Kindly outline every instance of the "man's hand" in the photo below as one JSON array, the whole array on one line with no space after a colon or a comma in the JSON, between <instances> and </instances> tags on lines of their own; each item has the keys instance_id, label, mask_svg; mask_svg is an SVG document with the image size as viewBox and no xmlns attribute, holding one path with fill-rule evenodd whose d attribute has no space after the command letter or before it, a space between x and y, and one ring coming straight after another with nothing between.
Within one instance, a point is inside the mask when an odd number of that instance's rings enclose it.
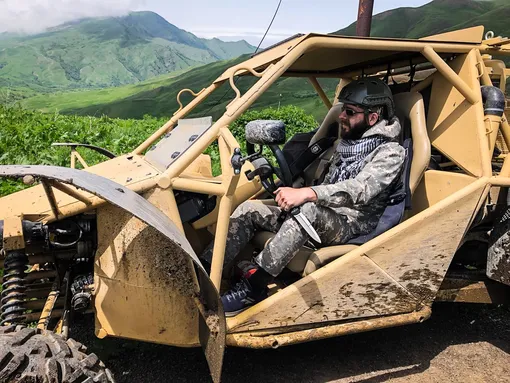
<instances>
[{"instance_id":1,"label":"man's hand","mask_svg":"<svg viewBox=\"0 0 510 383\"><path fill-rule=\"evenodd\" d=\"M280 208L286 211L290 211L293 207L299 206L307 202L313 202L317 200L317 196L315 192L310 187L302 188L280 187L275 192L276 195L275 200Z\"/></svg>"}]
</instances>

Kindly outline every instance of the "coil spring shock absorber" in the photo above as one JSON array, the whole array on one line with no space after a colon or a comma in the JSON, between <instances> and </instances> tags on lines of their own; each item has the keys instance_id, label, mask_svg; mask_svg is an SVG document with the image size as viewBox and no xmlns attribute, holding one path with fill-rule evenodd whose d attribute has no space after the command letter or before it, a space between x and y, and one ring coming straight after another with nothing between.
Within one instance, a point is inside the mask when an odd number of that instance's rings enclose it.
<instances>
[{"instance_id":1,"label":"coil spring shock absorber","mask_svg":"<svg viewBox=\"0 0 510 383\"><path fill-rule=\"evenodd\" d=\"M0 314L0 325L20 323L24 321L24 315L25 310L24 306L25 298L25 273L28 263L28 259L23 249L22 250L9 251L6 256L4 262L4 273L2 287Z\"/></svg>"}]
</instances>

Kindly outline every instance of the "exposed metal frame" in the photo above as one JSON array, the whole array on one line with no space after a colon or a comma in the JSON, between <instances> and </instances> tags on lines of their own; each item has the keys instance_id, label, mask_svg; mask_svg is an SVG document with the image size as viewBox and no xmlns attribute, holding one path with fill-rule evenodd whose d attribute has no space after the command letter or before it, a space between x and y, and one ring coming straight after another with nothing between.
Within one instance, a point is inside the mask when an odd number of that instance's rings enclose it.
<instances>
[{"instance_id":1,"label":"exposed metal frame","mask_svg":"<svg viewBox=\"0 0 510 383\"><path fill-rule=\"evenodd\" d=\"M218 218L216 224L211 279L216 289L220 287L225 245L230 214L234 205L234 193L240 179L239 175L234 174L230 161L234 150L239 144L228 128L229 124L243 113L280 77L305 53L320 48L377 49L381 50L418 52L424 56L422 62L430 62L439 73L459 91L472 106L481 101L481 96L468 85L441 57L442 53L476 55L480 80L483 85L491 85L490 75L484 69L481 53L510 55L510 51L493 45L465 43L448 43L429 41L411 41L375 39L360 39L312 35L298 39L299 43L292 47L281 57L270 62L264 60L264 54L272 54L270 50L228 70L208 87L195 94L189 90L195 97L190 103L178 110L170 120L134 150L131 156L140 157L146 149L171 129L200 103L227 81L235 87L234 76L250 73L260 78L243 96L237 91L236 96L227 107L223 116L164 172L158 175L155 180L149 179L130 186L132 191L143 192L157 185L169 192L169 215L180 231L184 232L172 190L182 190L219 196ZM346 324L336 324L319 328L316 322L313 328L294 328L290 334L270 334L273 328L255 336L247 331L229 335L229 344L251 347L271 347L278 346L373 329L420 321L430 315L428 306L419 311L390 318L380 318ZM482 200L492 186L510 187L510 160L508 155L499 176L492 176L490 169L483 169L483 174L472 183L403 223L401 229L419 221L428 219L460 198L483 189ZM103 202L99 197L87 195L59 183L43 182L44 187L54 215L53 219L93 208ZM184 171L213 141L218 141L222 173L222 178L206 179L190 178ZM500 121L496 119L485 121L485 132L479 136L483 160L490 159L489 153L490 141L487 137L496 129L501 129L506 143L510 146L510 125L504 116ZM354 250L335 262L335 268L355 257L363 256L364 251L378 246L396 233L386 233L371 241L370 246ZM261 303L256 310L262 311L279 300L284 299L311 280L310 276L297 282L291 291L287 289ZM57 206L52 188L58 189L81 202L86 206ZM305 75L310 81L326 106L331 107L331 102L316 79L321 76L318 72L316 76ZM243 313L236 317L228 320L229 329L234 330L249 317ZM431 76L412 88L413 92L422 90L431 84L433 80ZM318 278L335 270L332 266L317 270L313 277ZM346 76L346 72L329 74L333 77ZM350 71L348 76L355 76L358 72ZM52 316L58 314L58 310L53 310ZM484 130L483 124L478 130Z\"/></svg>"},{"instance_id":2,"label":"exposed metal frame","mask_svg":"<svg viewBox=\"0 0 510 383\"><path fill-rule=\"evenodd\" d=\"M229 161L234 150L239 144L227 128L229 124L246 111L251 104L281 76L285 73L296 60L308 51L321 48L341 48L420 52L472 105L482 100L481 96L475 93L441 57L439 53L468 53L477 48L484 52L493 51L492 47L482 44L444 43L429 41L409 41L374 39L335 38L320 36L312 36L301 41L278 61L272 63L260 72L256 66L250 66L250 63L260 61L262 55L230 68L211 85L199 92L196 98L178 112L161 128L135 150L134 154L140 154L162 136L173 128L179 119L185 117L198 103L202 101L228 79L237 96L229 103L223 116L217 120L207 132L199 138L191 148L179 158L172 165L161 177L166 180L165 184L173 189L214 194L220 197L211 275L214 285L219 288L223 263L223 254L230 215L233 207L232 194L240 177L234 175ZM218 139L222 172L222 180L221 184L198 180L185 179L180 176L199 154L203 153L208 146ZM260 78L243 96L236 88L233 80L234 76L249 73ZM326 106L330 103L316 79L313 77L309 79Z\"/></svg>"},{"instance_id":3,"label":"exposed metal frame","mask_svg":"<svg viewBox=\"0 0 510 383\"><path fill-rule=\"evenodd\" d=\"M358 333L422 322L429 318L431 314L431 307L425 306L419 310L411 313L391 316L374 318L353 322L334 324L326 326L308 328L291 331L287 328L287 332L277 333L279 329L272 329L274 333L227 333L227 345L237 347L245 347L257 349L267 349L271 348L275 349L281 347L286 346L334 337Z\"/></svg>"}]
</instances>

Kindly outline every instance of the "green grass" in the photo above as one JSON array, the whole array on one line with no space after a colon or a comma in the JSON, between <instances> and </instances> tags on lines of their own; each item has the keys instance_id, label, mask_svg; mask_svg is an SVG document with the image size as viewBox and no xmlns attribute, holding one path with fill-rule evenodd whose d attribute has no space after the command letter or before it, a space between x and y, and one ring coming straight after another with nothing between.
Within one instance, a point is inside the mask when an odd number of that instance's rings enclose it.
<instances>
[{"instance_id":1,"label":"green grass","mask_svg":"<svg viewBox=\"0 0 510 383\"><path fill-rule=\"evenodd\" d=\"M373 17L371 32L371 36L384 37L409 38L417 38L437 34L450 29L458 29L457 25L474 20L474 25L481 25L476 19L493 10L498 7L503 6L509 8L508 2L498 1L452 0L436 0L417 8L405 7L401 7L378 14ZM342 35L355 35L356 22L334 33ZM486 26L491 30L491 25L498 20L492 18Z\"/></svg>"},{"instance_id":2,"label":"green grass","mask_svg":"<svg viewBox=\"0 0 510 383\"><path fill-rule=\"evenodd\" d=\"M8 108L0 106L0 164L35 164L65 166L70 166L70 148L51 147L52 142L76 142L93 144L107 149L117 154L129 152L165 122L163 120L147 117L142 120L128 120L114 119L104 116L99 118L89 117L66 116L57 113L49 114L32 111L28 111L18 107ZM19 183L8 181L0 181L0 196L23 188ZM87 163L92 164L105 160L103 156L89 150L80 151Z\"/></svg>"},{"instance_id":3,"label":"green grass","mask_svg":"<svg viewBox=\"0 0 510 383\"><path fill-rule=\"evenodd\" d=\"M247 56L243 56L236 59L209 64L193 69L174 79L170 84L161 86L104 104L99 103L80 108L61 109L62 113L94 116L103 115L124 118L142 118L145 114L157 117L170 117L179 107L176 96L181 89L188 88L197 91L208 86L229 67L246 60ZM269 107L278 108L278 106L294 105L304 109L319 121L328 111L307 79L299 78L282 78L275 82L251 107L258 110ZM216 120L224 113L226 106L235 96L228 83L225 83L194 109L190 116L211 115ZM320 82L328 96L332 99L337 83L336 79L319 79ZM239 79L236 83L242 94L257 81L255 77L247 76ZM182 103L187 104L191 99L190 94L183 94Z\"/></svg>"},{"instance_id":4,"label":"green grass","mask_svg":"<svg viewBox=\"0 0 510 383\"><path fill-rule=\"evenodd\" d=\"M82 90L58 92L47 94L34 95L31 97L25 97L19 101L22 106L29 109L36 109L45 112L51 112L69 109L77 109L96 104L104 104L113 102L116 100L126 98L135 94L151 90L158 87L170 85L176 77L193 68L189 68L180 71L176 71L168 74L158 76L152 79L136 84L128 85L117 87L92 90Z\"/></svg>"}]
</instances>

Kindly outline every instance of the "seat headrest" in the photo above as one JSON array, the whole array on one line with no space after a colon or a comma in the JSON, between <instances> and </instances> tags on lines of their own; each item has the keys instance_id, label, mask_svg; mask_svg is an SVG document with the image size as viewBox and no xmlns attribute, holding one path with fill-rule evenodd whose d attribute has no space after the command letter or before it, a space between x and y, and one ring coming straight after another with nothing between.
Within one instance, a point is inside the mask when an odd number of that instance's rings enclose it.
<instances>
[{"instance_id":1,"label":"seat headrest","mask_svg":"<svg viewBox=\"0 0 510 383\"><path fill-rule=\"evenodd\" d=\"M344 103L337 103L332 106L328 112L316 133L312 138L310 142L310 145L316 142L321 138L326 137L330 135L330 128L333 123L339 124L340 120L339 116L341 112L341 109Z\"/></svg>"}]
</instances>

